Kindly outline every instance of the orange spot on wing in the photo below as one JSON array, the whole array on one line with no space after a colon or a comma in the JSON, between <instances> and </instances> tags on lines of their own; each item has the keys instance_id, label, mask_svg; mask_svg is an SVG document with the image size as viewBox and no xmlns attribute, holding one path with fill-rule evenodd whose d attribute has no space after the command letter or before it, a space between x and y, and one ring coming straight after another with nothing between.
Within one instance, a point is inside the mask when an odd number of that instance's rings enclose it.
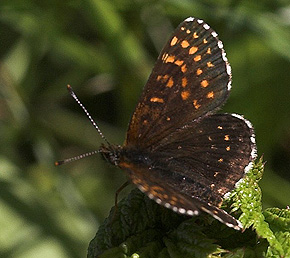
<instances>
[{"instance_id":1,"label":"orange spot on wing","mask_svg":"<svg viewBox=\"0 0 290 258\"><path fill-rule=\"evenodd\" d=\"M170 45L173 46L177 43L178 39L176 36L174 36L171 41Z\"/></svg>"},{"instance_id":2,"label":"orange spot on wing","mask_svg":"<svg viewBox=\"0 0 290 258\"><path fill-rule=\"evenodd\" d=\"M196 72L197 75L203 74L201 73L203 72L202 69L198 68Z\"/></svg>"},{"instance_id":3,"label":"orange spot on wing","mask_svg":"<svg viewBox=\"0 0 290 258\"><path fill-rule=\"evenodd\" d=\"M195 39L199 37L195 31L193 34L193 38L195 38Z\"/></svg>"},{"instance_id":4,"label":"orange spot on wing","mask_svg":"<svg viewBox=\"0 0 290 258\"><path fill-rule=\"evenodd\" d=\"M166 85L166 87L167 87L171 88L174 84L173 78L171 77L170 77Z\"/></svg>"},{"instance_id":5,"label":"orange spot on wing","mask_svg":"<svg viewBox=\"0 0 290 258\"><path fill-rule=\"evenodd\" d=\"M197 109L201 106L201 105L197 103L197 100L193 100L193 104L196 110Z\"/></svg>"},{"instance_id":6,"label":"orange spot on wing","mask_svg":"<svg viewBox=\"0 0 290 258\"><path fill-rule=\"evenodd\" d=\"M130 163L124 162L120 162L119 165L121 168L128 168L132 167Z\"/></svg>"},{"instance_id":7,"label":"orange spot on wing","mask_svg":"<svg viewBox=\"0 0 290 258\"><path fill-rule=\"evenodd\" d=\"M226 149L228 151L230 151L230 146L227 146Z\"/></svg>"},{"instance_id":8,"label":"orange spot on wing","mask_svg":"<svg viewBox=\"0 0 290 258\"><path fill-rule=\"evenodd\" d=\"M162 60L166 60L168 56L168 53L164 53L162 56Z\"/></svg>"},{"instance_id":9,"label":"orange spot on wing","mask_svg":"<svg viewBox=\"0 0 290 258\"><path fill-rule=\"evenodd\" d=\"M197 62L201 60L201 55L198 55L194 57L194 61Z\"/></svg>"},{"instance_id":10,"label":"orange spot on wing","mask_svg":"<svg viewBox=\"0 0 290 258\"><path fill-rule=\"evenodd\" d=\"M141 182L141 180L137 178L132 178L132 182L135 184L140 184ZM122 163L123 167L125 166L123 164L125 163Z\"/></svg>"},{"instance_id":11,"label":"orange spot on wing","mask_svg":"<svg viewBox=\"0 0 290 258\"><path fill-rule=\"evenodd\" d=\"M189 99L188 98L190 94L190 92L188 91L183 91L182 93L181 91L181 96L183 100Z\"/></svg>"},{"instance_id":12,"label":"orange spot on wing","mask_svg":"<svg viewBox=\"0 0 290 258\"><path fill-rule=\"evenodd\" d=\"M187 40L183 40L181 43L182 48L186 48L190 45L188 41Z\"/></svg>"},{"instance_id":13,"label":"orange spot on wing","mask_svg":"<svg viewBox=\"0 0 290 258\"><path fill-rule=\"evenodd\" d=\"M165 63L173 63L175 59L175 56L169 56L165 59Z\"/></svg>"},{"instance_id":14,"label":"orange spot on wing","mask_svg":"<svg viewBox=\"0 0 290 258\"><path fill-rule=\"evenodd\" d=\"M163 76L163 79L166 80L169 78L169 75L167 74Z\"/></svg>"},{"instance_id":15,"label":"orange spot on wing","mask_svg":"<svg viewBox=\"0 0 290 258\"><path fill-rule=\"evenodd\" d=\"M184 74L187 70L187 68L185 63L181 68L181 70Z\"/></svg>"},{"instance_id":16,"label":"orange spot on wing","mask_svg":"<svg viewBox=\"0 0 290 258\"><path fill-rule=\"evenodd\" d=\"M227 141L229 141L229 135L225 135L225 136L224 140Z\"/></svg>"},{"instance_id":17,"label":"orange spot on wing","mask_svg":"<svg viewBox=\"0 0 290 258\"><path fill-rule=\"evenodd\" d=\"M191 32L188 28L186 31L187 34L190 34Z\"/></svg>"},{"instance_id":18,"label":"orange spot on wing","mask_svg":"<svg viewBox=\"0 0 290 258\"><path fill-rule=\"evenodd\" d=\"M185 62L182 60L176 60L174 63L179 66L180 66Z\"/></svg>"},{"instance_id":19,"label":"orange spot on wing","mask_svg":"<svg viewBox=\"0 0 290 258\"><path fill-rule=\"evenodd\" d=\"M167 78L168 80L169 75L167 74L165 75L161 76L163 75L158 75L157 77L157 81L160 81L161 79L162 82L166 82Z\"/></svg>"},{"instance_id":20,"label":"orange spot on wing","mask_svg":"<svg viewBox=\"0 0 290 258\"><path fill-rule=\"evenodd\" d=\"M176 201L170 200L169 199L169 203L173 206L177 205L176 204Z\"/></svg>"},{"instance_id":21,"label":"orange spot on wing","mask_svg":"<svg viewBox=\"0 0 290 258\"><path fill-rule=\"evenodd\" d=\"M182 87L185 88L186 87L188 82L187 83L187 79L188 78L184 77L182 79Z\"/></svg>"},{"instance_id":22,"label":"orange spot on wing","mask_svg":"<svg viewBox=\"0 0 290 258\"><path fill-rule=\"evenodd\" d=\"M211 48L210 47L208 48L206 53L209 54L211 54Z\"/></svg>"},{"instance_id":23,"label":"orange spot on wing","mask_svg":"<svg viewBox=\"0 0 290 258\"><path fill-rule=\"evenodd\" d=\"M189 53L190 55L196 53L198 49L199 48L194 46L189 49Z\"/></svg>"},{"instance_id":24,"label":"orange spot on wing","mask_svg":"<svg viewBox=\"0 0 290 258\"><path fill-rule=\"evenodd\" d=\"M206 97L209 98L214 98L214 92L212 91L210 91L207 95Z\"/></svg>"},{"instance_id":25,"label":"orange spot on wing","mask_svg":"<svg viewBox=\"0 0 290 258\"><path fill-rule=\"evenodd\" d=\"M203 43L205 44L208 43L207 39L203 39Z\"/></svg>"},{"instance_id":26,"label":"orange spot on wing","mask_svg":"<svg viewBox=\"0 0 290 258\"><path fill-rule=\"evenodd\" d=\"M213 62L207 62L207 66L209 67L213 67L215 66L211 63Z\"/></svg>"},{"instance_id":27,"label":"orange spot on wing","mask_svg":"<svg viewBox=\"0 0 290 258\"><path fill-rule=\"evenodd\" d=\"M201 86L204 88L206 88L209 84L207 80L203 80L202 82L201 80Z\"/></svg>"},{"instance_id":28,"label":"orange spot on wing","mask_svg":"<svg viewBox=\"0 0 290 258\"><path fill-rule=\"evenodd\" d=\"M164 103L164 100L161 98L153 97L149 100L152 102Z\"/></svg>"}]
</instances>

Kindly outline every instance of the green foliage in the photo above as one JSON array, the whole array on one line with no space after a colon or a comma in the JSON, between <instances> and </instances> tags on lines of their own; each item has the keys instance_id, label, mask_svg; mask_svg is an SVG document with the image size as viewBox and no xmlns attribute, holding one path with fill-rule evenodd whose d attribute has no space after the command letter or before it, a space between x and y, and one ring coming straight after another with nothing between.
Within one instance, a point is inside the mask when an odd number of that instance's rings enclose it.
<instances>
[{"instance_id":1,"label":"green foliage","mask_svg":"<svg viewBox=\"0 0 290 258\"><path fill-rule=\"evenodd\" d=\"M258 183L262 177L264 166L261 158L254 167L240 183L227 200L227 206L237 215L244 226L243 232L228 228L208 215L203 214L197 217L190 218L175 213L155 203L138 190L133 190L128 197L119 203L117 211L113 208L110 215L100 227L95 237L90 244L87 257L133 257L215 257L288 257L290 249L290 209L281 210L275 207L262 212L261 191Z\"/></svg>"}]
</instances>

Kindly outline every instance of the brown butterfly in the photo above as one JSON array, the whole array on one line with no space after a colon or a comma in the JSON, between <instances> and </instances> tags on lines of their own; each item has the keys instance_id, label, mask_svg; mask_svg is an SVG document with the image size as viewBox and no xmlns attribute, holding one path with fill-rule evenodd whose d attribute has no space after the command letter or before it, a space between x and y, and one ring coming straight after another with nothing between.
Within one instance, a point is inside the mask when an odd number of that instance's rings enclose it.
<instances>
[{"instance_id":1,"label":"brown butterfly","mask_svg":"<svg viewBox=\"0 0 290 258\"><path fill-rule=\"evenodd\" d=\"M214 114L227 100L231 86L231 69L221 42L218 38L216 32L202 20L189 17L178 26L160 54L141 96L130 122L124 146L110 144L103 135L97 125L69 86L70 93L83 109L106 143L101 146L99 150L55 163L58 165L90 155L99 153L109 162L125 171L130 181L157 203L171 209L176 212L192 216L204 211L228 226L238 230L243 229L240 222L220 208L225 195L234 189L238 181L242 179L252 166L252 162L256 157L255 137L251 123L238 114Z\"/></svg>"}]
</instances>

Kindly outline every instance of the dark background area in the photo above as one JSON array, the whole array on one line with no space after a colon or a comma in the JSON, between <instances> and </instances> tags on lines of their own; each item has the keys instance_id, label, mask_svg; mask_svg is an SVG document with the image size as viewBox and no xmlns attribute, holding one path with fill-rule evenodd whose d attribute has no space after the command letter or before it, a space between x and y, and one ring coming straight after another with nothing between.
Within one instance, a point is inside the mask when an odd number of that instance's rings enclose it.
<instances>
[{"instance_id":1,"label":"dark background area","mask_svg":"<svg viewBox=\"0 0 290 258\"><path fill-rule=\"evenodd\" d=\"M0 5L0 207L0 257L85 257L88 244L113 205L115 192L126 180L124 172L113 168L96 156L59 167L54 167L54 161L98 149L102 141L82 111L66 91L67 83L72 86L111 143L122 144L125 138L126 128L140 94L161 49L177 25L190 15L205 20L219 35L224 44L233 72L233 86L230 98L221 111L242 114L251 121L255 128L259 156L263 155L267 162L261 183L264 207L285 207L290 203L290 1L224 1L184 1L106 0L34 1L1 0ZM128 193L130 187L120 195Z\"/></svg>"}]
</instances>

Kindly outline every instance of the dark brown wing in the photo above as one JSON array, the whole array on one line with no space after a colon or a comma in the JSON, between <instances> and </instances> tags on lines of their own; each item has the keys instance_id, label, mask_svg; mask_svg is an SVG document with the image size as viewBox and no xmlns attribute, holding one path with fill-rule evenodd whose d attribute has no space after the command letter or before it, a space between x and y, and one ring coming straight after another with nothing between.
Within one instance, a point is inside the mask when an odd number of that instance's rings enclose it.
<instances>
[{"instance_id":1,"label":"dark brown wing","mask_svg":"<svg viewBox=\"0 0 290 258\"><path fill-rule=\"evenodd\" d=\"M256 157L256 149L254 132L250 122L238 115L234 114L217 114L208 116L203 119L199 122L188 125L183 128L178 130L162 140L151 152L154 157L158 157L158 161L164 169L164 175L166 172L166 180L173 178L173 182L178 182L173 187L179 192L183 192L189 195L198 197L205 201L217 206L221 204L223 196L234 189L237 182L244 177L245 173L250 169L252 162Z\"/></svg>"},{"instance_id":2,"label":"dark brown wing","mask_svg":"<svg viewBox=\"0 0 290 258\"><path fill-rule=\"evenodd\" d=\"M218 114L206 116L201 120L183 127L175 131L160 141L159 144L149 151L127 146L123 148L122 156L119 166L127 171L130 178L135 185L158 203L177 212L195 216L200 211L205 211L228 226L238 229L238 223L235 219L219 208L221 205L225 194L233 190L238 182L252 166L252 162L256 157L256 147L253 129L249 121L238 115L234 114Z\"/></svg>"},{"instance_id":3,"label":"dark brown wing","mask_svg":"<svg viewBox=\"0 0 290 258\"><path fill-rule=\"evenodd\" d=\"M200 211L206 212L224 224L237 230L241 230L242 226L240 222L223 210L217 207L194 196L188 196L187 194L181 193L171 186L172 181L173 177L169 180L164 180L163 173L162 169L156 168L153 171L151 167L142 166L131 163L119 163L120 167L126 170L132 182L143 192L157 203L167 208L171 209L175 212L192 216L199 215Z\"/></svg>"},{"instance_id":4,"label":"dark brown wing","mask_svg":"<svg viewBox=\"0 0 290 258\"><path fill-rule=\"evenodd\" d=\"M217 35L210 27L201 20L189 18L179 25L168 42L163 49L159 57L144 89L139 102L132 117L127 134L125 145L132 145L145 149L152 146L160 141L164 137L190 121L195 120L215 110L223 104L227 98L230 87L231 79L231 71L224 52L222 42L218 40Z\"/></svg>"}]
</instances>

